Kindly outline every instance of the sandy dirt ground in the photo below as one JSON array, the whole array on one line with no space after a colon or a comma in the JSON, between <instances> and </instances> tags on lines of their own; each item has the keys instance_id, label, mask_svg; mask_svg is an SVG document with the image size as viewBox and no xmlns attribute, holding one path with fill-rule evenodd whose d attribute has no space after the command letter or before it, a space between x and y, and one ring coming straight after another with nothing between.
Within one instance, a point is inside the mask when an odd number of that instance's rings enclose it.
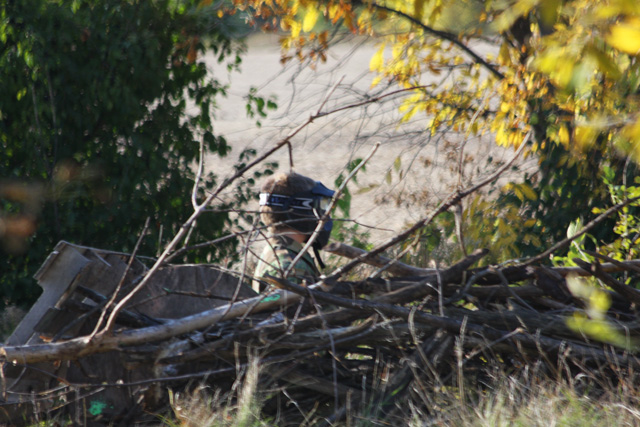
<instances>
[{"instance_id":1,"label":"sandy dirt ground","mask_svg":"<svg viewBox=\"0 0 640 427\"><path fill-rule=\"evenodd\" d=\"M376 143L381 144L366 166L366 171L359 174L357 183L349 183L353 198L350 218L370 230L372 243L378 243L394 235L405 226L427 215L430 209L462 182L462 187L492 173L499 162L511 159L512 151L498 149L489 138L471 140L452 132L431 136L425 130L429 118L419 116L406 125L398 126L400 97L390 97L384 101L346 110L317 119L292 140L292 159L295 171L319 180L332 189L338 175L344 174L347 164L370 153ZM209 58L209 64L213 77L231 84L228 97L220 100L215 122L215 132L225 136L232 149L231 155L224 158L208 156L205 167L223 178L232 174L233 160L246 148L256 149L259 154L266 151L320 108L322 101L327 99L324 112L361 102L384 91L389 92L398 88L370 88L374 74L369 71L369 60L377 48L362 41L353 40L337 45L331 50L327 61L312 68L293 60L283 66L280 62L281 52L277 37L269 35L254 35L248 41L248 51L243 57L241 72L229 74L226 69ZM256 125L256 118L248 118L246 112L246 96L252 86L260 97L277 99L278 109L260 120L261 126ZM289 153L284 148L268 160L279 162L279 170L289 171ZM471 160L461 178L457 171L461 151Z\"/></svg>"}]
</instances>

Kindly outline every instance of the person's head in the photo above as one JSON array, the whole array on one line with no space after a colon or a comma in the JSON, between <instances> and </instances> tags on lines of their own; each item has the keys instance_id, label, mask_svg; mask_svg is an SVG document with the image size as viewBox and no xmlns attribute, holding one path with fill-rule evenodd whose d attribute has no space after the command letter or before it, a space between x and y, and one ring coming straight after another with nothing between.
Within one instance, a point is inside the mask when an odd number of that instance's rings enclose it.
<instances>
[{"instance_id":1,"label":"person's head","mask_svg":"<svg viewBox=\"0 0 640 427\"><path fill-rule=\"evenodd\" d=\"M260 216L263 223L269 227L273 233L285 233L292 230L306 236L305 241L309 238L317 226L319 220L325 212L327 205L334 193L319 182L299 174L292 172L287 174L279 173L266 179L260 190ZM332 226L332 222L329 218L314 243L315 248L321 248L327 243Z\"/></svg>"}]
</instances>

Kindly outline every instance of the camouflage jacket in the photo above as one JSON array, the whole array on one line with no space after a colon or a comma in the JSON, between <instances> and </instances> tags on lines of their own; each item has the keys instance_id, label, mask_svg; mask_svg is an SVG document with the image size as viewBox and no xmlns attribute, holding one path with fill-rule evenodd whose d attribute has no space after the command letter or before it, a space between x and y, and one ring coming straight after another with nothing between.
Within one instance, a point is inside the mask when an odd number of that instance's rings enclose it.
<instances>
[{"instance_id":1,"label":"camouflage jacket","mask_svg":"<svg viewBox=\"0 0 640 427\"><path fill-rule=\"evenodd\" d=\"M268 238L267 243L258 261L254 276L257 279L263 278L266 274L276 277L283 277L284 273L289 267L297 255L302 251L303 247L301 244L286 236L276 235ZM289 273L288 279L295 283L300 284L303 279L313 280L320 275L311 256L307 251L293 267ZM254 280L253 283L253 289L260 293L261 286L258 280Z\"/></svg>"}]
</instances>

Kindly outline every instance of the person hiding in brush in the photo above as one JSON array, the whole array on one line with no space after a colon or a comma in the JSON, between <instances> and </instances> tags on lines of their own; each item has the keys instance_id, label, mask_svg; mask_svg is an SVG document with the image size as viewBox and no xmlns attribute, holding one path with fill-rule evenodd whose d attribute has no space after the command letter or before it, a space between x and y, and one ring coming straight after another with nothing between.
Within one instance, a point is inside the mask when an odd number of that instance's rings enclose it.
<instances>
[{"instance_id":1,"label":"person hiding in brush","mask_svg":"<svg viewBox=\"0 0 640 427\"><path fill-rule=\"evenodd\" d=\"M320 182L296 173L292 172L287 174L280 173L270 177L263 183L259 196L260 212L260 219L267 227L268 231L266 244L258 261L254 275L253 287L256 292L264 291L268 287L263 279L267 275L286 279L298 284L314 282L320 275L320 270L325 267L318 251L327 244L333 225L331 218L327 217L321 229L316 233L319 221L323 218L335 192L327 188ZM315 240L310 248L313 252L313 257L308 250L302 256L298 257L311 237Z\"/></svg>"}]
</instances>

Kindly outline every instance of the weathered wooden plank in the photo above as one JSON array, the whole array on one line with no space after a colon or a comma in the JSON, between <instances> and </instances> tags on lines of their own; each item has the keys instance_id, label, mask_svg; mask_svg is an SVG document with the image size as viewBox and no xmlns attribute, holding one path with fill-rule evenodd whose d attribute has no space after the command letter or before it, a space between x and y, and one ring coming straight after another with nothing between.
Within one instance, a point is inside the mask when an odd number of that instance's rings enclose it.
<instances>
[{"instance_id":1,"label":"weathered wooden plank","mask_svg":"<svg viewBox=\"0 0 640 427\"><path fill-rule=\"evenodd\" d=\"M20 345L27 344L34 334L34 329L44 314L58 303L71 285L78 274L90 261L79 252L66 242L60 242L49 256L43 265L34 276L43 290L42 294L25 317L7 340L5 345Z\"/></svg>"},{"instance_id":2,"label":"weathered wooden plank","mask_svg":"<svg viewBox=\"0 0 640 427\"><path fill-rule=\"evenodd\" d=\"M153 280L130 301L127 307L149 316L176 319L202 312L218 306L227 305L239 286L238 299L254 298L257 294L250 287L237 278L214 267L206 265L176 265L160 269L154 275Z\"/></svg>"}]
</instances>

